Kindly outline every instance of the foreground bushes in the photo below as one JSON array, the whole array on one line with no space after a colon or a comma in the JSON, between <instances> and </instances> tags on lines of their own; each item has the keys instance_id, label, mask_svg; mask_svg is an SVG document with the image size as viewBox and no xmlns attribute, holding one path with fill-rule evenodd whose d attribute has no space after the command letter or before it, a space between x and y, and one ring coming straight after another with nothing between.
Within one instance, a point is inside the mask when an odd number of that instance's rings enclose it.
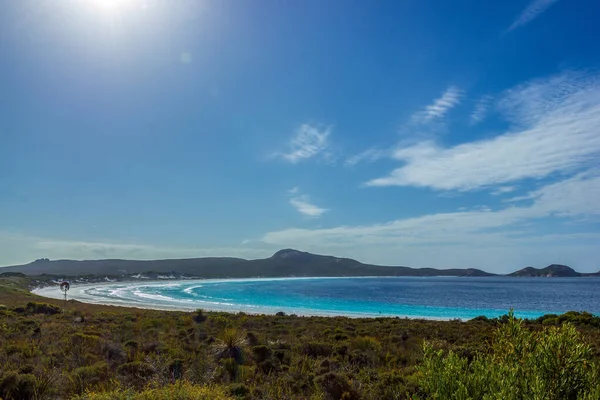
<instances>
[{"instance_id":1,"label":"foreground bushes","mask_svg":"<svg viewBox=\"0 0 600 400\"><path fill-rule=\"evenodd\" d=\"M568 324L538 331L532 331L524 328L522 322L509 313L508 322L500 327L495 335L491 353L477 355L472 362L452 351L445 355L443 350L434 350L432 345L424 343L424 359L419 371L423 374L422 387L433 399L460 399L513 400L528 399L551 400L585 400L600 399L600 376L598 368L592 361L593 352L590 346L582 343L582 337L573 326Z\"/></svg>"},{"instance_id":2,"label":"foreground bushes","mask_svg":"<svg viewBox=\"0 0 600 400\"><path fill-rule=\"evenodd\" d=\"M161 388L145 390L140 392L118 390L104 393L89 393L77 398L79 400L233 400L234 398L229 396L222 388L194 385L187 382L182 382Z\"/></svg>"},{"instance_id":3,"label":"foreground bushes","mask_svg":"<svg viewBox=\"0 0 600 400\"><path fill-rule=\"evenodd\" d=\"M251 315L195 312L191 313L133 309L40 299L28 293L20 294L14 285L8 290L3 289L4 277L0 279L0 321L0 396L3 400L108 399L204 399L273 400L278 399L323 400L343 399L347 400L470 399L599 400L597 363L600 359L600 335L597 317L586 313L571 313L520 322L509 316L494 319L482 318L472 321L431 321L396 318L341 318Z\"/></svg>"}]
</instances>

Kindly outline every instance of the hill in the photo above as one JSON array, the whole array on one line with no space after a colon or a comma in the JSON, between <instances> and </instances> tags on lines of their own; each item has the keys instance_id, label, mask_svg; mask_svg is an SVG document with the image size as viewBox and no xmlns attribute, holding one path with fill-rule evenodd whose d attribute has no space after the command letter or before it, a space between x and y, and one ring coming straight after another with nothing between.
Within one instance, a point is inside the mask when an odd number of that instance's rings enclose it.
<instances>
[{"instance_id":1,"label":"hill","mask_svg":"<svg viewBox=\"0 0 600 400\"><path fill-rule=\"evenodd\" d=\"M75 276L95 275L108 276L118 276L144 274L154 278L157 274L169 274L184 275L204 278L275 277L342 276L492 276L493 274L477 269L451 269L413 268L402 266L393 267L364 264L353 259L314 254L291 249L283 249L266 259L247 260L239 258L202 258L141 261L115 259L74 261L76 260L56 260L40 259L29 264L2 268L2 272L17 272L29 275L40 275L45 274Z\"/></svg>"},{"instance_id":2,"label":"hill","mask_svg":"<svg viewBox=\"0 0 600 400\"><path fill-rule=\"evenodd\" d=\"M552 264L544 268L539 269L531 267L527 267L509 274L508 276L521 277L579 277L585 275L577 272L568 266L556 264ZM594 275L592 274L585 274L588 275Z\"/></svg>"}]
</instances>

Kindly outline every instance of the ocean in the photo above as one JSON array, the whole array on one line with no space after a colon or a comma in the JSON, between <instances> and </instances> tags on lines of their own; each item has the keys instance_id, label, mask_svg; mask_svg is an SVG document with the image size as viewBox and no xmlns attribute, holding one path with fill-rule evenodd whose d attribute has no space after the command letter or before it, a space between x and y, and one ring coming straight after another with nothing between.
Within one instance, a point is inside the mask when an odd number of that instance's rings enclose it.
<instances>
[{"instance_id":1,"label":"ocean","mask_svg":"<svg viewBox=\"0 0 600 400\"><path fill-rule=\"evenodd\" d=\"M69 293L69 298L87 302L133 306L145 308L192 310L198 308L221 311L271 314L282 311L289 314L364 317L390 316L437 319L470 319L481 315L495 317L506 314L512 307L518 317L533 318L550 313L557 314L572 310L600 314L600 278L563 278L451 277L365 277L361 278L287 278L199 280L144 282L130 282L77 285L73 284ZM42 296L63 298L58 287L47 287L35 291Z\"/></svg>"}]
</instances>

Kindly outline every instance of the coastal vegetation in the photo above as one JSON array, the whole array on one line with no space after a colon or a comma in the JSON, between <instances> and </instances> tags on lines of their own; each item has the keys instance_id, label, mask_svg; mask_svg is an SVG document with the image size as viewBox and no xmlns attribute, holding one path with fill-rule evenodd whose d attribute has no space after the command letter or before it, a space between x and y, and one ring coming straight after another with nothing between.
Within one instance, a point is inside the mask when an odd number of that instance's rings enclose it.
<instances>
[{"instance_id":1,"label":"coastal vegetation","mask_svg":"<svg viewBox=\"0 0 600 400\"><path fill-rule=\"evenodd\" d=\"M510 313L498 319L479 317L469 321L435 321L395 318L300 317L291 315L255 315L197 312L172 312L115 307L41 298L28 292L29 278L18 276L0 277L0 399L64 399L242 399L370 400L393 399L600 399L600 318L589 313L571 312L560 315L547 315L535 320L518 320Z\"/></svg>"}]
</instances>

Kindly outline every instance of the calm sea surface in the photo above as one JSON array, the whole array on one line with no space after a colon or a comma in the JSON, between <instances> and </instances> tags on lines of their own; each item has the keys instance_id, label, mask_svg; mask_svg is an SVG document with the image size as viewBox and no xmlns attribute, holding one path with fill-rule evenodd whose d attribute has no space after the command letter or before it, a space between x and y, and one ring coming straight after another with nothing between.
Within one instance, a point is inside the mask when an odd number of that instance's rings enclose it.
<instances>
[{"instance_id":1,"label":"calm sea surface","mask_svg":"<svg viewBox=\"0 0 600 400\"><path fill-rule=\"evenodd\" d=\"M482 315L492 317L504 314L512 307L518 316L532 318L548 313L562 313L570 310L587 311L600 315L600 278L512 278L498 277L476 278L416 277L387 277L383 278L311 278L224 280L199 280L83 285L72 285L69 297L89 302L129 305L171 309L204 309L258 313L274 313L280 311L305 315L392 316L420 317L442 319L460 318L467 319ZM46 288L38 291L42 296L59 297L63 294L56 288Z\"/></svg>"}]
</instances>

